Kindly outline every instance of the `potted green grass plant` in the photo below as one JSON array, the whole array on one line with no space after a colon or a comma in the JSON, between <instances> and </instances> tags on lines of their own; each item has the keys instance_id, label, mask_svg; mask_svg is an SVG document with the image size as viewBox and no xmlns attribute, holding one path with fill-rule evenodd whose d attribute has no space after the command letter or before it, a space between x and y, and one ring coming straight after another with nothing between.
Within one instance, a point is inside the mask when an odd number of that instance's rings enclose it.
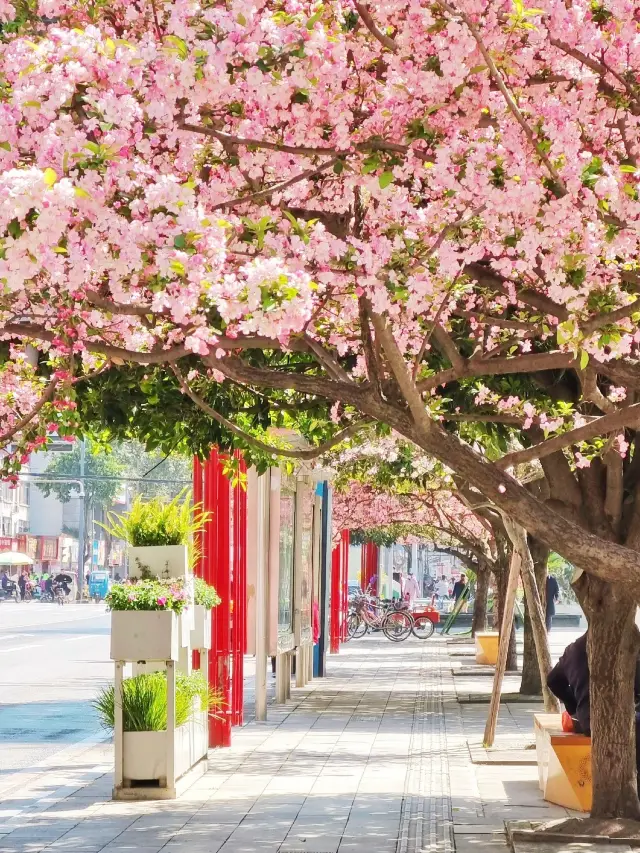
<instances>
[{"instance_id":1,"label":"potted green grass plant","mask_svg":"<svg viewBox=\"0 0 640 853\"><path fill-rule=\"evenodd\" d=\"M125 679L122 684L121 699L123 718L123 776L130 785L143 781L148 784L156 781L161 787L167 775L166 737L167 717L167 681L165 672L156 672ZM221 705L220 695L209 689L204 673L197 671L189 675L178 672L176 676L174 759L175 777L179 778L208 754L208 715ZM102 690L93 704L102 725L113 732L115 724L115 690L112 685Z\"/></svg>"}]
</instances>

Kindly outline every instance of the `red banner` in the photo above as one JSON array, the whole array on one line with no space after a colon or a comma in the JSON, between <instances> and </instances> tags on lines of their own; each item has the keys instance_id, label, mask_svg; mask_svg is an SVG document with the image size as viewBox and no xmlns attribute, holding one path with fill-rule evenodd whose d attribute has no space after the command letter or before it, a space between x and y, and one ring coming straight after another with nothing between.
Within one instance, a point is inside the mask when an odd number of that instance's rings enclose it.
<instances>
[{"instance_id":1,"label":"red banner","mask_svg":"<svg viewBox=\"0 0 640 853\"><path fill-rule=\"evenodd\" d=\"M38 541L37 537L26 534L19 534L17 538L17 550L28 555L35 560L37 555L38 545Z\"/></svg>"},{"instance_id":2,"label":"red banner","mask_svg":"<svg viewBox=\"0 0 640 853\"><path fill-rule=\"evenodd\" d=\"M0 552L7 551L17 551L17 542L13 537L0 536Z\"/></svg>"},{"instance_id":3,"label":"red banner","mask_svg":"<svg viewBox=\"0 0 640 853\"><path fill-rule=\"evenodd\" d=\"M39 560L57 560L59 553L59 537L44 537L39 537Z\"/></svg>"}]
</instances>

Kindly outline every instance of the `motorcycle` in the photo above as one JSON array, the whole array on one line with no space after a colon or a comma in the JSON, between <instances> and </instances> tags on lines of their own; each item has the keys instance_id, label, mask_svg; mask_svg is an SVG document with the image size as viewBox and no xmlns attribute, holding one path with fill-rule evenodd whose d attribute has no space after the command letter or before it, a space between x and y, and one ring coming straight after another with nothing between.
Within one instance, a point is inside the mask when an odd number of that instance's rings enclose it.
<instances>
[{"instance_id":1,"label":"motorcycle","mask_svg":"<svg viewBox=\"0 0 640 853\"><path fill-rule=\"evenodd\" d=\"M14 581L8 580L5 588L0 588L0 601L7 601L14 600L19 603L19 595L17 586Z\"/></svg>"}]
</instances>

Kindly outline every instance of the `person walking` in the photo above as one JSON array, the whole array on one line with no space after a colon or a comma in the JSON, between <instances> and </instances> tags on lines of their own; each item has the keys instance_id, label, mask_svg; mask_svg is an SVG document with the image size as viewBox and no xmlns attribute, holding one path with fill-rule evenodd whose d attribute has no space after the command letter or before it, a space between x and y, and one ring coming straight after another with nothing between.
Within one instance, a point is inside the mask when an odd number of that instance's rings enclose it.
<instances>
[{"instance_id":1,"label":"person walking","mask_svg":"<svg viewBox=\"0 0 640 853\"><path fill-rule=\"evenodd\" d=\"M439 580L436 585L436 593L439 598L444 599L449 597L449 583L444 573Z\"/></svg>"},{"instance_id":2,"label":"person walking","mask_svg":"<svg viewBox=\"0 0 640 853\"><path fill-rule=\"evenodd\" d=\"M460 576L459 580L456 581L453 588L453 597L456 603L465 592L467 588L467 581L466 576L463 572Z\"/></svg>"},{"instance_id":3,"label":"person walking","mask_svg":"<svg viewBox=\"0 0 640 853\"><path fill-rule=\"evenodd\" d=\"M21 572L18 579L18 585L20 593L20 597L24 602L25 596L26 584L26 580L25 576L23 572Z\"/></svg>"},{"instance_id":4,"label":"person walking","mask_svg":"<svg viewBox=\"0 0 640 853\"><path fill-rule=\"evenodd\" d=\"M553 617L555 614L555 605L559 600L559 586L556 578L552 575L548 573L546 580L546 607L545 620L547 632L550 632L552 624Z\"/></svg>"},{"instance_id":5,"label":"person walking","mask_svg":"<svg viewBox=\"0 0 640 853\"><path fill-rule=\"evenodd\" d=\"M412 569L409 569L404 585L404 599L408 602L410 610L412 609L416 600L419 596L419 586Z\"/></svg>"}]
</instances>

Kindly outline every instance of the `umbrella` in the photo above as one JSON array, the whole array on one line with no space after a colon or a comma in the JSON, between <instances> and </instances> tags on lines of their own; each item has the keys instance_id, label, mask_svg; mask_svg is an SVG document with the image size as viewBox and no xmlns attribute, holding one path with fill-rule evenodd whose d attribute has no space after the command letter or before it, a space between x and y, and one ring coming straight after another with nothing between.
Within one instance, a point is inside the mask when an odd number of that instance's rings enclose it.
<instances>
[{"instance_id":1,"label":"umbrella","mask_svg":"<svg viewBox=\"0 0 640 853\"><path fill-rule=\"evenodd\" d=\"M68 583L66 584L72 583L72 578L69 574L61 573L54 577L54 582L61 583Z\"/></svg>"},{"instance_id":2,"label":"umbrella","mask_svg":"<svg viewBox=\"0 0 640 853\"><path fill-rule=\"evenodd\" d=\"M34 561L31 557L23 553L15 551L7 551L0 553L0 565L10 566L19 565L33 565Z\"/></svg>"}]
</instances>

